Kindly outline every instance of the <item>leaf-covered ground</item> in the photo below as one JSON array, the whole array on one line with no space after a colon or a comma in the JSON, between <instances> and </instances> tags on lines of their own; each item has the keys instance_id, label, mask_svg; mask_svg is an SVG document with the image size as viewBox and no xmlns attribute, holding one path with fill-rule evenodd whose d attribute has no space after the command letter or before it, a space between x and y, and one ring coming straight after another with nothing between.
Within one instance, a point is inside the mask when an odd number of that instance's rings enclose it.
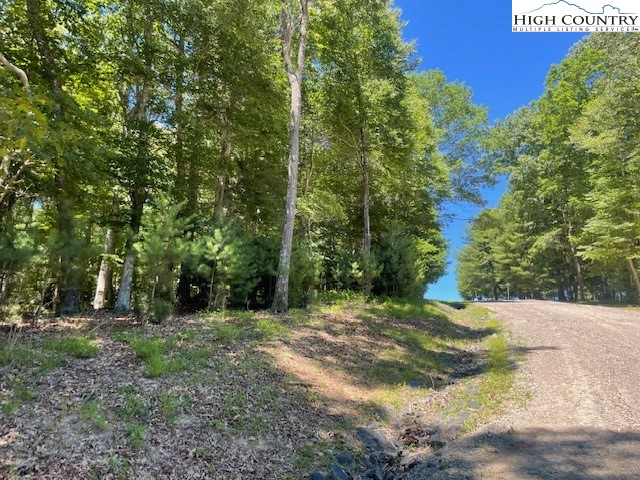
<instances>
[{"instance_id":1,"label":"leaf-covered ground","mask_svg":"<svg viewBox=\"0 0 640 480\"><path fill-rule=\"evenodd\" d=\"M453 438L494 413L510 387L511 373L506 343L488 314L474 306L459 310L443 304L389 302L368 304L356 298L319 306L308 311L295 310L287 318L246 312L179 317L160 325L144 325L134 319L110 317L74 318L0 333L0 478L134 478L299 479L330 462L335 451L345 451L357 457L362 452L353 434L357 426L374 424L390 439L403 441L418 454L428 454L428 446L419 445L415 432L426 425L436 426L444 439Z\"/></svg>"}]
</instances>

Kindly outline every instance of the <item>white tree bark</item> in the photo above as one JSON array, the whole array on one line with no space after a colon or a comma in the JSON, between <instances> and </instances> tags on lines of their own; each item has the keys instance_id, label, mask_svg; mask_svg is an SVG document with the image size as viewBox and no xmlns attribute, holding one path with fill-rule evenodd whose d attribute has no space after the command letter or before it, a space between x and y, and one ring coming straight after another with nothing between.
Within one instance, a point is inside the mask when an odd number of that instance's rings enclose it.
<instances>
[{"instance_id":1,"label":"white tree bark","mask_svg":"<svg viewBox=\"0 0 640 480\"><path fill-rule=\"evenodd\" d=\"M0 63L4 66L20 79L23 85L25 91L29 92L29 82L27 74L24 71L7 60L5 56L0 52Z\"/></svg>"},{"instance_id":2,"label":"white tree bark","mask_svg":"<svg viewBox=\"0 0 640 480\"><path fill-rule=\"evenodd\" d=\"M93 306L95 310L106 309L111 298L113 285L112 284L113 269L111 263L108 258L103 258L101 262L94 299ZM105 254L110 255L114 253L115 249L115 231L113 227L108 227L105 237Z\"/></svg>"},{"instance_id":3,"label":"white tree bark","mask_svg":"<svg viewBox=\"0 0 640 480\"><path fill-rule=\"evenodd\" d=\"M285 217L279 261L277 282L272 309L275 313L284 313L288 311L289 279L294 226L296 212L300 138L299 136L302 99L302 78L304 66L307 37L308 11L308 0L300 0L301 15L297 64L294 70L291 56L292 42L292 21L287 9L287 0L282 0L283 5L281 12L281 20L283 51L283 56L285 67L291 90L289 141L290 147L288 163L288 184L285 211Z\"/></svg>"},{"instance_id":4,"label":"white tree bark","mask_svg":"<svg viewBox=\"0 0 640 480\"><path fill-rule=\"evenodd\" d=\"M126 255L123 267L122 276L118 293L115 309L116 312L125 313L129 311L132 291L133 278L136 256L134 251L130 250Z\"/></svg>"}]
</instances>

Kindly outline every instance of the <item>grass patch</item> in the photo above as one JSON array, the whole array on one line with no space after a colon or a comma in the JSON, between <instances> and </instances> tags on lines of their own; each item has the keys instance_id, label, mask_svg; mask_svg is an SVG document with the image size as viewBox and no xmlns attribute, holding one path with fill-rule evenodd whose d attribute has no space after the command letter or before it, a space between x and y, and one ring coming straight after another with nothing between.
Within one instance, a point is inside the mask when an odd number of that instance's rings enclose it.
<instances>
[{"instance_id":1,"label":"grass patch","mask_svg":"<svg viewBox=\"0 0 640 480\"><path fill-rule=\"evenodd\" d=\"M309 470L314 464L317 458L316 450L314 446L310 444L305 444L300 446L297 453L296 465L299 469L304 470Z\"/></svg>"},{"instance_id":2,"label":"grass patch","mask_svg":"<svg viewBox=\"0 0 640 480\"><path fill-rule=\"evenodd\" d=\"M107 421L102 411L101 399L93 399L84 403L81 407L79 416L81 421L90 425L92 429L101 431L106 429L107 425Z\"/></svg>"},{"instance_id":3,"label":"grass patch","mask_svg":"<svg viewBox=\"0 0 640 480\"><path fill-rule=\"evenodd\" d=\"M146 425L139 423L131 423L126 425L125 436L129 444L134 448L139 449L144 447L148 428Z\"/></svg>"},{"instance_id":4,"label":"grass patch","mask_svg":"<svg viewBox=\"0 0 640 480\"><path fill-rule=\"evenodd\" d=\"M138 389L132 385L127 385L120 387L119 392L123 397L123 401L116 411L123 419L128 420L133 419L146 420L150 414L151 410L151 407L139 393Z\"/></svg>"},{"instance_id":5,"label":"grass patch","mask_svg":"<svg viewBox=\"0 0 640 480\"><path fill-rule=\"evenodd\" d=\"M216 325L212 330L212 334L214 335L216 341L224 345L231 345L242 339L247 337L247 332L242 326L234 323L224 323Z\"/></svg>"},{"instance_id":6,"label":"grass patch","mask_svg":"<svg viewBox=\"0 0 640 480\"><path fill-rule=\"evenodd\" d=\"M177 392L166 392L161 395L160 404L160 411L162 415L168 423L174 423L177 418L189 402L189 399Z\"/></svg>"},{"instance_id":7,"label":"grass patch","mask_svg":"<svg viewBox=\"0 0 640 480\"><path fill-rule=\"evenodd\" d=\"M474 429L480 424L485 422L499 414L505 401L511 397L515 378L514 359L507 340L502 331L500 323L493 317L487 317L488 312L479 311L475 315L484 315L486 330L495 332L485 341L486 349L486 360L485 371L479 376L460 383L453 390L453 399L451 403L443 408L443 417L451 420L459 425L459 432L465 433ZM470 307L466 310L476 310L476 307Z\"/></svg>"},{"instance_id":8,"label":"grass patch","mask_svg":"<svg viewBox=\"0 0 640 480\"><path fill-rule=\"evenodd\" d=\"M366 312L381 317L388 317L405 320L410 319L435 319L448 320L443 311L430 302L421 300L417 301L407 301L395 299L391 299L383 302L383 303L371 306L365 309Z\"/></svg>"},{"instance_id":9,"label":"grass patch","mask_svg":"<svg viewBox=\"0 0 640 480\"><path fill-rule=\"evenodd\" d=\"M286 338L290 335L291 329L281 321L279 319L265 318L257 321L255 325L255 329L260 340L269 340Z\"/></svg>"},{"instance_id":10,"label":"grass patch","mask_svg":"<svg viewBox=\"0 0 640 480\"><path fill-rule=\"evenodd\" d=\"M95 357L99 351L99 347L93 344L94 338L93 336L83 336L77 337L73 336L59 339L52 339L45 341L46 347L52 350L81 359L86 359Z\"/></svg>"},{"instance_id":11,"label":"grass patch","mask_svg":"<svg viewBox=\"0 0 640 480\"><path fill-rule=\"evenodd\" d=\"M0 367L10 366L19 367L27 367L36 368L36 373L44 373L58 368L64 364L66 359L64 354L59 351L46 348L46 344L42 342L31 342L20 345L14 342L7 342L0 347Z\"/></svg>"}]
</instances>

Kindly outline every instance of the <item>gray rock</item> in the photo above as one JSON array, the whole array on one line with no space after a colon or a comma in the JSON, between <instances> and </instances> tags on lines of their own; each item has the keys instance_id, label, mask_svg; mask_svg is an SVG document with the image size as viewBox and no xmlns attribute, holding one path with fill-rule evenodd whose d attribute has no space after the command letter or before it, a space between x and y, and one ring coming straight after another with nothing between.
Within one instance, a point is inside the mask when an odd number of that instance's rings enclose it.
<instances>
[{"instance_id":1,"label":"gray rock","mask_svg":"<svg viewBox=\"0 0 640 480\"><path fill-rule=\"evenodd\" d=\"M340 465L348 467L354 464L355 462L353 457L343 452L337 452L335 456L337 461Z\"/></svg>"},{"instance_id":2,"label":"gray rock","mask_svg":"<svg viewBox=\"0 0 640 480\"><path fill-rule=\"evenodd\" d=\"M396 450L396 447L379 433L369 428L362 427L357 429L356 433L356 437L365 444L368 448L389 454L395 454Z\"/></svg>"},{"instance_id":3,"label":"gray rock","mask_svg":"<svg viewBox=\"0 0 640 480\"><path fill-rule=\"evenodd\" d=\"M309 480L326 480L326 478L322 473L318 472L314 472L309 476Z\"/></svg>"},{"instance_id":4,"label":"gray rock","mask_svg":"<svg viewBox=\"0 0 640 480\"><path fill-rule=\"evenodd\" d=\"M349 474L339 465L334 463L334 464L329 465L329 469L331 473L331 474L335 479L336 480L349 480Z\"/></svg>"},{"instance_id":5,"label":"gray rock","mask_svg":"<svg viewBox=\"0 0 640 480\"><path fill-rule=\"evenodd\" d=\"M431 439L433 440L429 440L426 444L435 450L440 449L446 446L446 442L439 440L435 440Z\"/></svg>"}]
</instances>

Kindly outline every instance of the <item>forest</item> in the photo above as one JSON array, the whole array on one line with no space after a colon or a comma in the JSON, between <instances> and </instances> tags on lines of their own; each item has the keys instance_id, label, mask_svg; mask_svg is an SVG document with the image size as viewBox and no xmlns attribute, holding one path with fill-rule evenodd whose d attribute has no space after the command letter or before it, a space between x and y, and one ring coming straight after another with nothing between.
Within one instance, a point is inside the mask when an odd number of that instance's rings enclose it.
<instances>
[{"instance_id":1,"label":"forest","mask_svg":"<svg viewBox=\"0 0 640 480\"><path fill-rule=\"evenodd\" d=\"M478 187L491 180L480 146L488 128L486 108L474 104L467 85L448 81L440 71L419 72L413 44L403 40L400 14L390 0L291 1L261 0L127 0L98 2L93 0L5 0L0 13L0 315L7 320L108 309L139 312L160 323L174 312L270 308L279 311L308 304L319 291L358 290L366 295L422 298L427 285L443 274L447 249L441 213L444 201L480 202ZM581 135L594 169L607 169L618 153L599 156L586 131ZM582 209L569 238L588 232ZM578 253L600 259L598 248ZM560 76L583 75L563 66ZM595 278L585 266L585 285ZM554 112L559 122L572 112ZM606 95L597 102L613 102L615 98ZM525 112L504 125L510 128ZM593 193L609 188L605 181Z\"/></svg>"},{"instance_id":2,"label":"forest","mask_svg":"<svg viewBox=\"0 0 640 480\"><path fill-rule=\"evenodd\" d=\"M508 176L508 189L497 208L485 209L468 228L468 242L458 254L457 272L460 292L466 298L549 298L560 300L637 303L640 298L640 278L638 272L640 253L640 72L640 38L633 34L592 34L576 45L562 63L552 67L548 74L544 95L495 125L487 138L487 152L493 164Z\"/></svg>"}]
</instances>

